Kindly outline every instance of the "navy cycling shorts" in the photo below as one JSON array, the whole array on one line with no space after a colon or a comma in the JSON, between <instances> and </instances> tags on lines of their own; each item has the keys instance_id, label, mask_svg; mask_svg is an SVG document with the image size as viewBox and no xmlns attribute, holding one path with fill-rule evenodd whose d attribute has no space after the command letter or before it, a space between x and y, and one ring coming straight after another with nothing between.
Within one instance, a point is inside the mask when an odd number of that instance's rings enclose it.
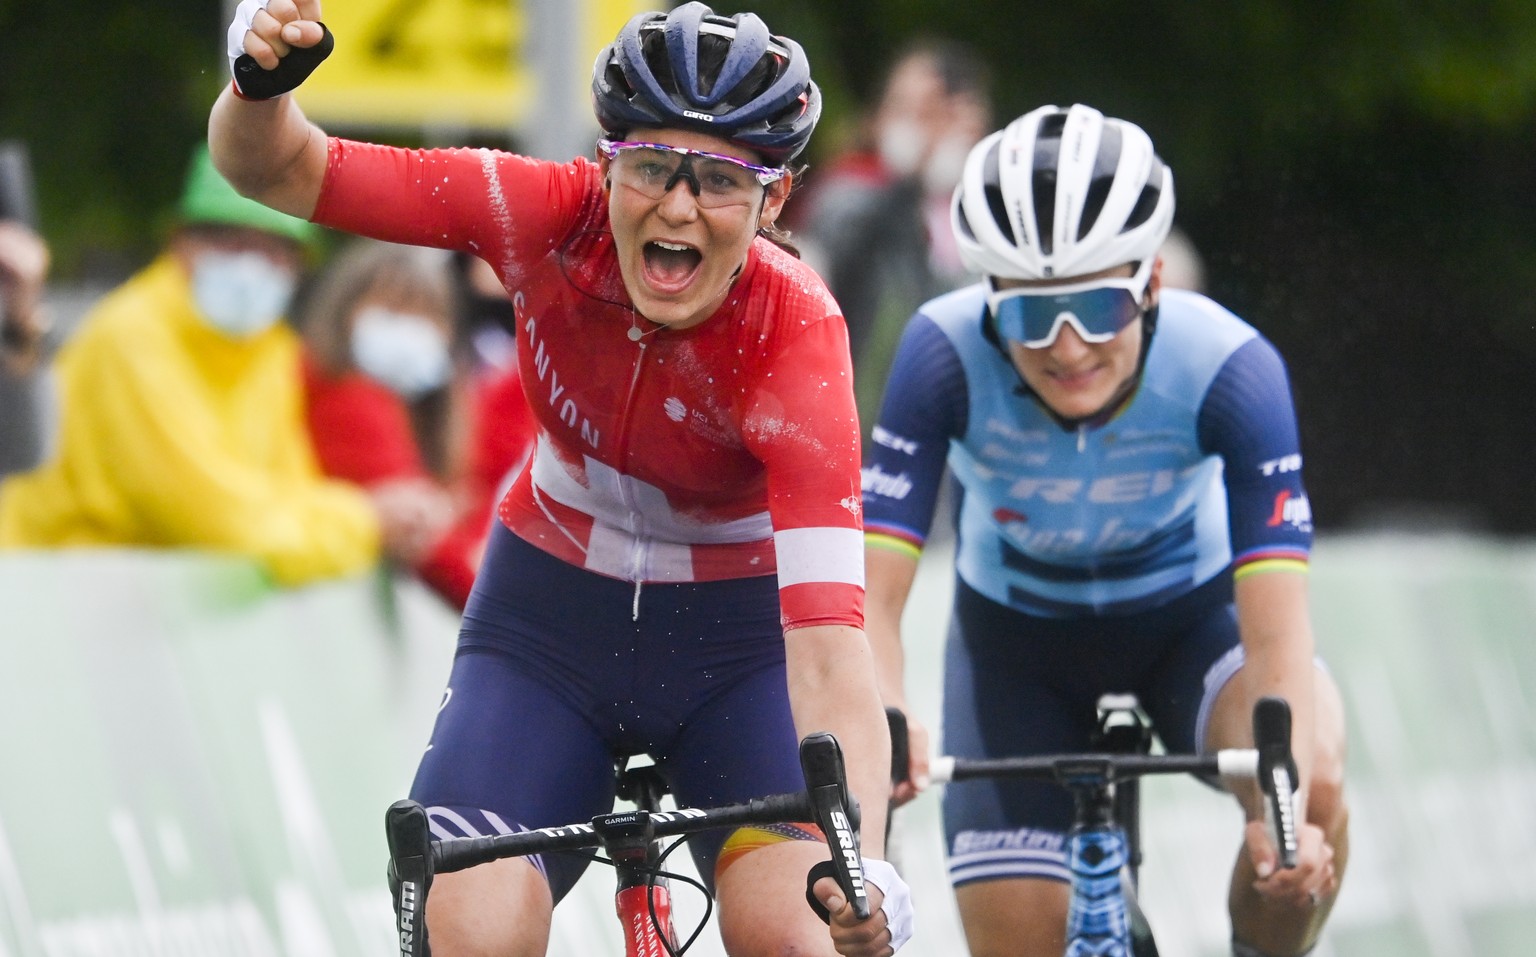
<instances>
[{"instance_id":1,"label":"navy cycling shorts","mask_svg":"<svg viewBox=\"0 0 1536 957\"><path fill-rule=\"evenodd\" d=\"M958 757L996 757L1086 751L1096 727L1096 702L1103 693L1135 693L1167 751L1196 753L1214 697L1243 663L1229 576L1223 575L1164 607L1127 616L1073 619L1042 619L1002 606L958 581L946 653L943 750ZM1064 841L1074 813L1070 793L1055 783L998 778L953 782L945 788L943 814L952 884L1020 876L1068 880Z\"/></svg>"},{"instance_id":2,"label":"navy cycling shorts","mask_svg":"<svg viewBox=\"0 0 1536 957\"><path fill-rule=\"evenodd\" d=\"M587 572L531 546L497 524L467 606L452 670L429 745L412 786L410 797L428 807L435 837L486 834L584 821L613 808L615 758L649 753L665 777L679 806L705 807L804 788L788 697L777 582L775 576L710 582L643 585L637 597L635 584ZM558 853L537 860L558 901L575 885L587 862L578 854ZM715 859L728 831L711 831L690 840L689 849L704 880L712 885Z\"/></svg>"}]
</instances>

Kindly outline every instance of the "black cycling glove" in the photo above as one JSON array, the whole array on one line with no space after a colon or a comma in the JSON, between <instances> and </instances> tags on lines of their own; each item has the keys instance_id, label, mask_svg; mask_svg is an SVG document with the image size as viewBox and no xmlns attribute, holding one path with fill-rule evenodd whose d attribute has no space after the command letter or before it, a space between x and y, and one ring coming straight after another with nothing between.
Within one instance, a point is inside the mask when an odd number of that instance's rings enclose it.
<instances>
[{"instance_id":1,"label":"black cycling glove","mask_svg":"<svg viewBox=\"0 0 1536 957\"><path fill-rule=\"evenodd\" d=\"M316 45L307 48L293 47L287 55L281 58L273 70L265 70L248 53L242 53L234 60L232 68L236 90L243 98L251 100L266 100L291 91L299 86L334 49L334 36L322 22L323 37Z\"/></svg>"}]
</instances>

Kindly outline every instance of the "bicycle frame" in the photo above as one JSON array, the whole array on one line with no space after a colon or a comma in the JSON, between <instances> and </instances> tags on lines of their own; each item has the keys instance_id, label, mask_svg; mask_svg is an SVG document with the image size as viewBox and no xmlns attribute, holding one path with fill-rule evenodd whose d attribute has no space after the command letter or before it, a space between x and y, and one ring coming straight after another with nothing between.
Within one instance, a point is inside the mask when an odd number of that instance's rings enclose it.
<instances>
[{"instance_id":1,"label":"bicycle frame","mask_svg":"<svg viewBox=\"0 0 1536 957\"><path fill-rule=\"evenodd\" d=\"M936 758L931 765L931 780L938 783L997 775L1056 781L1073 793L1075 818L1068 835L1068 862L1072 880L1065 957L1157 957L1156 945L1136 903L1136 869L1139 862L1139 777L1148 774L1184 774L1256 779L1264 792L1282 867L1294 866L1296 850L1293 808L1295 769L1290 757L1290 718L1288 705L1279 698L1262 698L1254 709L1255 749L1227 749L1209 755L1152 755L1141 751L1139 730L1107 743L1119 751L990 759ZM1135 706L1121 701L1109 703L1109 717ZM1127 740L1136 745L1135 750L1123 750Z\"/></svg>"},{"instance_id":2,"label":"bicycle frame","mask_svg":"<svg viewBox=\"0 0 1536 957\"><path fill-rule=\"evenodd\" d=\"M618 796L631 801L647 816L610 815L593 822L616 871L615 909L624 931L625 957L656 957L681 953L672 920L670 881L658 870L664 852L662 843L642 821L648 821L651 813L659 811L662 797L667 793L667 785L653 764L630 769L621 763L616 771Z\"/></svg>"}]
</instances>

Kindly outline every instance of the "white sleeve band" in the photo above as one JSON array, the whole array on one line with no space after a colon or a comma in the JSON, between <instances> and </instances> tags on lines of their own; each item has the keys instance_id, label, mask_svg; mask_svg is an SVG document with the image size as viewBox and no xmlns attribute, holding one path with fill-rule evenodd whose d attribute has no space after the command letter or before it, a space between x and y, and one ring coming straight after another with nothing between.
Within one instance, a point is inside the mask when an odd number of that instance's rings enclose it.
<instances>
[{"instance_id":1,"label":"white sleeve band","mask_svg":"<svg viewBox=\"0 0 1536 957\"><path fill-rule=\"evenodd\" d=\"M864 586L864 540L862 531L852 528L822 527L784 529L774 533L779 583L781 587L805 583L837 583Z\"/></svg>"},{"instance_id":2,"label":"white sleeve band","mask_svg":"<svg viewBox=\"0 0 1536 957\"><path fill-rule=\"evenodd\" d=\"M913 913L910 889L888 861L864 857L862 862L865 881L879 888L884 895L881 910L886 916L888 928L892 936L891 947L897 951L911 938L913 931Z\"/></svg>"},{"instance_id":3,"label":"white sleeve band","mask_svg":"<svg viewBox=\"0 0 1536 957\"><path fill-rule=\"evenodd\" d=\"M235 60L245 52L244 45L245 35L251 28L256 13L267 8L268 0L242 0L236 8L234 18L227 32L227 52L232 74Z\"/></svg>"}]
</instances>

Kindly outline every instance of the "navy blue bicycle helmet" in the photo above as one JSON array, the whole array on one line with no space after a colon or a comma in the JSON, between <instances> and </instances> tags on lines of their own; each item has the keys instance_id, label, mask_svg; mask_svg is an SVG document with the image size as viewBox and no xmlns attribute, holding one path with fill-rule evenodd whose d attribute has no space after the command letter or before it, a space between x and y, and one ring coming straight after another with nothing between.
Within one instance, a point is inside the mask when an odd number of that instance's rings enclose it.
<instances>
[{"instance_id":1,"label":"navy blue bicycle helmet","mask_svg":"<svg viewBox=\"0 0 1536 957\"><path fill-rule=\"evenodd\" d=\"M635 15L599 55L594 68L592 93L597 121L607 136L621 136L636 127L679 128L712 134L759 153L769 164L785 165L804 149L821 112L821 98L802 48L791 39L772 35L763 21L752 12L720 17L702 2L689 2L667 13L652 12Z\"/></svg>"}]
</instances>

